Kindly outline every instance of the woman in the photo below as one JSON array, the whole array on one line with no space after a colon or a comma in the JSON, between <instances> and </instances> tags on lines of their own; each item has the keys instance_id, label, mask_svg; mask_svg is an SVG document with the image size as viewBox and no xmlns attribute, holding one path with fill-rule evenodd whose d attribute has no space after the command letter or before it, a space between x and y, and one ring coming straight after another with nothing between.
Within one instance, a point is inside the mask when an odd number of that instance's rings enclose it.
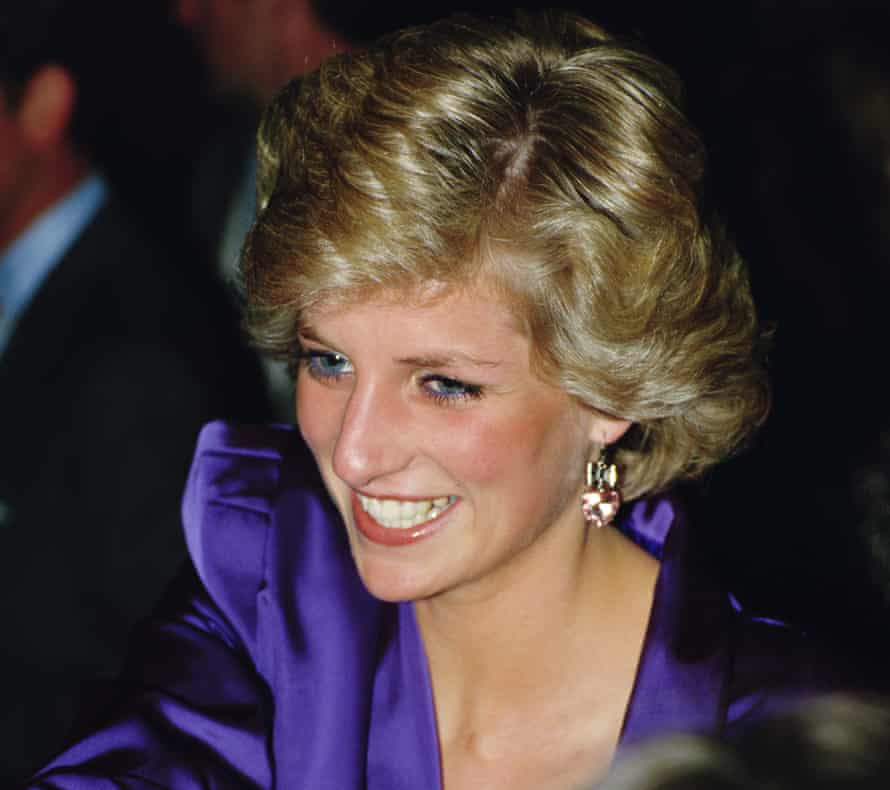
<instances>
[{"instance_id":1,"label":"woman","mask_svg":"<svg viewBox=\"0 0 890 790\"><path fill-rule=\"evenodd\" d=\"M503 21L459 18L393 35L367 52L338 58L283 92L267 113L259 136L261 212L243 253L250 330L265 350L296 362L297 420L331 500L313 490L290 430L209 426L200 441L184 504L186 534L200 583L185 581L135 647L120 708L42 774L43 786L66 787L66 774L138 778L155 786L341 788L571 787L602 775L618 747L670 729L720 729L829 679L798 634L740 611L697 561L674 503L656 492L702 472L736 448L765 417L769 393L758 354L762 342L743 266L702 205L703 147L677 106L677 81L665 67L578 17L552 13Z\"/></svg>"}]
</instances>

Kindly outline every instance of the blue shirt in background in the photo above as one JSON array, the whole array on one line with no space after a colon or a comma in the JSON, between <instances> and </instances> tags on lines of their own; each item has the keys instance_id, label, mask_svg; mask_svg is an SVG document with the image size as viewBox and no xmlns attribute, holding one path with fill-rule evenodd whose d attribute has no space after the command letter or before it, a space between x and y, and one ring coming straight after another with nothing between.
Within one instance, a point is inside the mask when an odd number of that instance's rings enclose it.
<instances>
[{"instance_id":1,"label":"blue shirt in background","mask_svg":"<svg viewBox=\"0 0 890 790\"><path fill-rule=\"evenodd\" d=\"M94 173L84 180L63 199L41 214L16 240L0 253L0 355L4 351L12 335L17 322L41 286L83 230L93 218L106 198L107 187L102 177Z\"/></svg>"}]
</instances>

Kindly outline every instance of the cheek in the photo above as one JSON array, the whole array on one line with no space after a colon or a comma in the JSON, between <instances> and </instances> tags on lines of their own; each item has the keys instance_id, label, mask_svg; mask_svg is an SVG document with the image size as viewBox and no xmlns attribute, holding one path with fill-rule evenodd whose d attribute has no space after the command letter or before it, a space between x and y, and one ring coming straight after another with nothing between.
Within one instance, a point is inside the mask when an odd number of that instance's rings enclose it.
<instances>
[{"instance_id":1,"label":"cheek","mask_svg":"<svg viewBox=\"0 0 890 790\"><path fill-rule=\"evenodd\" d=\"M570 428L564 424L559 415L546 410L531 409L514 414L495 414L488 419L480 420L458 414L451 418L434 433L442 439L437 441L436 454L448 467L452 475L470 485L503 486L514 491L538 491L556 478L563 479L572 454L564 441Z\"/></svg>"},{"instance_id":2,"label":"cheek","mask_svg":"<svg viewBox=\"0 0 890 790\"><path fill-rule=\"evenodd\" d=\"M296 418L302 436L313 453L318 457L327 453L336 442L341 418L339 405L336 398L328 391L301 371L297 377L296 392Z\"/></svg>"},{"instance_id":3,"label":"cheek","mask_svg":"<svg viewBox=\"0 0 890 790\"><path fill-rule=\"evenodd\" d=\"M510 441L509 421L490 415L482 419L471 410L464 412L456 410L451 413L438 413L433 424L427 424L423 430L429 454L455 479L469 485L491 482L503 474L504 452Z\"/></svg>"}]
</instances>

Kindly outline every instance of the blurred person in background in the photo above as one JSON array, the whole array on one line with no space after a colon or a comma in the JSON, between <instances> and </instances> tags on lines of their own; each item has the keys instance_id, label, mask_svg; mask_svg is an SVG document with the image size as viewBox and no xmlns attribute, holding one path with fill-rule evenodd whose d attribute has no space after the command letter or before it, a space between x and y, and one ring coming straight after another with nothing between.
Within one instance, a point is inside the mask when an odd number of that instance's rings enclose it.
<instances>
[{"instance_id":1,"label":"blurred person in background","mask_svg":"<svg viewBox=\"0 0 890 790\"><path fill-rule=\"evenodd\" d=\"M731 737L699 734L673 735L647 742L624 756L606 780L595 786L595 790L882 790L890 786L890 710L885 703L844 695L834 695L807 700L796 708L753 723Z\"/></svg>"},{"instance_id":2,"label":"blurred person in background","mask_svg":"<svg viewBox=\"0 0 890 790\"><path fill-rule=\"evenodd\" d=\"M232 103L231 125L221 129L197 168L194 201L196 229L207 246L215 250L220 274L230 282L235 273L242 242L255 216L255 133L260 114L282 86L292 78L316 69L324 59L349 49L349 42L321 18L310 0L172 0L174 19L191 33L205 64L212 91Z\"/></svg>"},{"instance_id":3,"label":"blurred person in background","mask_svg":"<svg viewBox=\"0 0 890 790\"><path fill-rule=\"evenodd\" d=\"M255 141L256 128L261 112L284 84L294 77L314 70L328 57L351 48L349 42L320 16L312 0L171 0L174 19L191 34L205 66L210 87L226 108L219 115L220 123L195 163L189 225L199 244L214 262L225 285L233 288L242 242L256 215L255 185L256 177ZM269 360L263 360L266 386L275 407L278 420L293 420L293 387L284 367Z\"/></svg>"},{"instance_id":4,"label":"blurred person in background","mask_svg":"<svg viewBox=\"0 0 890 790\"><path fill-rule=\"evenodd\" d=\"M184 253L157 247L128 216L95 165L92 142L116 96L104 90L104 74L128 66L109 58L102 44L115 31L109 6L53 0L33 0L27 3L4 3L0 12L0 611L3 623L0 785L6 786L47 757L70 727L84 681L116 672L130 626L149 609L185 554L178 513L183 479L199 425L214 417L257 418L267 413L259 368L235 331L236 320L218 282Z\"/></svg>"}]
</instances>

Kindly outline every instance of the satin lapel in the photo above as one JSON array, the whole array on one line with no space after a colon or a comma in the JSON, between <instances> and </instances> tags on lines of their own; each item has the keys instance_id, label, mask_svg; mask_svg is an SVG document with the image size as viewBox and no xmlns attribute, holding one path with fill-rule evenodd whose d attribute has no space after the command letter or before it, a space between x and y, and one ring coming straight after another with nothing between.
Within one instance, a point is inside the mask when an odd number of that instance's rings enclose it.
<instances>
[{"instance_id":1,"label":"satin lapel","mask_svg":"<svg viewBox=\"0 0 890 790\"><path fill-rule=\"evenodd\" d=\"M696 542L689 540L689 529L682 514L678 513L664 544L662 561L646 638L619 744L619 751L645 738L675 730L719 730L726 716L726 695L731 655L731 611L727 597L711 571L712 564L697 555Z\"/></svg>"},{"instance_id":2,"label":"satin lapel","mask_svg":"<svg viewBox=\"0 0 890 790\"><path fill-rule=\"evenodd\" d=\"M293 494L299 483L291 477L282 482L282 495L275 509L274 541L266 547L267 588L260 593L259 641L262 654L258 662L275 690L276 711L273 736L277 778L282 787L335 790L364 788L372 691L378 660L378 644L388 608L368 595L355 570L340 519L328 501ZM295 591L294 578L301 579Z\"/></svg>"},{"instance_id":3,"label":"satin lapel","mask_svg":"<svg viewBox=\"0 0 890 790\"><path fill-rule=\"evenodd\" d=\"M374 686L368 755L367 790L440 790L440 759L432 691L425 654L411 603L400 604L391 619Z\"/></svg>"}]
</instances>

